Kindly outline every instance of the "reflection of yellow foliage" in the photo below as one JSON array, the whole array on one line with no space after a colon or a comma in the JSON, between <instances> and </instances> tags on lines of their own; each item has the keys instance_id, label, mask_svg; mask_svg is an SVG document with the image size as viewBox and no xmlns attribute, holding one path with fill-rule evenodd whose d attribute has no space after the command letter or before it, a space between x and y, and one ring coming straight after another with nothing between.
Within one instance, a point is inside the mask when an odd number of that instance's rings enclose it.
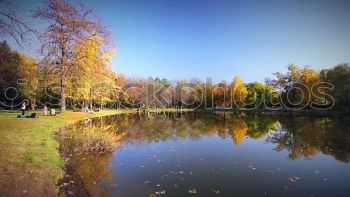
<instances>
[{"instance_id":1,"label":"reflection of yellow foliage","mask_svg":"<svg viewBox=\"0 0 350 197\"><path fill-rule=\"evenodd\" d=\"M316 147L309 144L307 144L303 151L304 155L307 156L317 155L319 151L320 147Z\"/></svg>"},{"instance_id":2,"label":"reflection of yellow foliage","mask_svg":"<svg viewBox=\"0 0 350 197\"><path fill-rule=\"evenodd\" d=\"M84 182L84 188L88 190L89 194L92 196L107 196L111 192L105 187L101 187L102 184L99 183L101 178L104 178L104 181L108 181L111 185L115 184L114 181L115 177L109 170L109 166L110 166L113 153L109 153L107 154L95 155L83 154L73 157L71 161L70 161L75 168L77 174Z\"/></svg>"},{"instance_id":3,"label":"reflection of yellow foliage","mask_svg":"<svg viewBox=\"0 0 350 197\"><path fill-rule=\"evenodd\" d=\"M248 129L248 126L243 118L236 118L238 119L234 119L233 124L228 128L229 130L229 134L231 135L233 139L235 144L238 145L240 144L247 133Z\"/></svg>"}]
</instances>

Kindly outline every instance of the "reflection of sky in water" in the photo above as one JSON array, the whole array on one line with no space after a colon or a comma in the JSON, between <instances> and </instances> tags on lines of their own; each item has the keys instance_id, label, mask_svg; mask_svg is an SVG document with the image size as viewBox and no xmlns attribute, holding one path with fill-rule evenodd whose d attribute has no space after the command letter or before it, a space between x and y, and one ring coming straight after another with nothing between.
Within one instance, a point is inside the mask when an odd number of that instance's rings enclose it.
<instances>
[{"instance_id":1,"label":"reflection of sky in water","mask_svg":"<svg viewBox=\"0 0 350 197\"><path fill-rule=\"evenodd\" d=\"M281 124L277 129L283 134L290 133L293 144L283 144L281 151L276 151L276 136L272 144L268 139L279 132L273 131L257 139L245 136L239 142L231 136L241 136L239 135L228 135L224 138L220 137L215 133L210 135L203 135L194 139L189 133L184 139L177 138L175 134L167 141L149 142L134 137L148 138L138 133L136 128L153 128L148 126L142 127L144 118L133 122L127 126L134 129L132 139L127 141L113 156L101 165L91 166L107 172L114 177L111 179L104 178L107 175L95 174L96 184L92 185L91 195L99 195L131 197L156 195L157 196L194 196L188 192L196 188L196 196L302 196L346 196L350 191L348 184L350 180L350 165L345 162L336 160L331 154L327 155L322 153L327 151L324 144L333 143L332 147L339 148L338 152L344 151L345 156L349 154L348 144L333 145L338 141L331 140L326 137L326 129L320 132L320 128L327 128L316 124L325 124L319 119L283 117L279 120ZM338 136L334 139L349 139L349 134L342 131L345 126L336 119L329 118L327 125ZM310 127L319 131L310 130L309 132L315 132L322 141L308 141L309 134L305 136L299 133L307 131L300 126L294 124L307 124L314 125ZM225 125L232 120L224 120L220 119L213 124L202 127L209 129L222 127L229 133ZM190 125L196 118L204 122L212 117L201 116L185 117L181 120ZM255 119L255 124L249 123L249 116L244 116L245 124L249 127L266 122L268 117L261 119ZM188 127L179 127L175 121L167 125L174 134L179 129ZM150 125L165 124L158 118L150 120L146 119ZM283 129L289 129L288 124L296 126L303 131L287 131ZM289 157L292 150L302 155L293 160ZM305 147L310 144L320 150L305 151ZM84 163L80 156L76 163L78 167ZM278 135L282 140L284 142L285 135ZM236 125L233 130L243 127ZM99 156L95 156L94 160L99 160ZM92 188L99 186L99 190ZM308 152L312 155L305 156ZM194 132L191 128L188 132ZM309 129L309 125L304 126Z\"/></svg>"}]
</instances>

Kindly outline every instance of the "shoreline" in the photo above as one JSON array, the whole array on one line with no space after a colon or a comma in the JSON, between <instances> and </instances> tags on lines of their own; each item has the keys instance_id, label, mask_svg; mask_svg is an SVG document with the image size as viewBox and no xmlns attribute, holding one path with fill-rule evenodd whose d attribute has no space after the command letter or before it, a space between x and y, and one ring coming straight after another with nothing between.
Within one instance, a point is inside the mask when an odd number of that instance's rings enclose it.
<instances>
[{"instance_id":1,"label":"shoreline","mask_svg":"<svg viewBox=\"0 0 350 197\"><path fill-rule=\"evenodd\" d=\"M81 112L75 112L69 111L53 116L45 115L39 111L27 111L25 114L36 113L41 117L36 119L30 118L26 118L20 119L16 118L16 112L0 112L0 147L3 151L0 155L0 189L2 193L11 196L59 196L59 188L57 187L58 181L63 177L64 173L62 168L65 162L59 150L59 142L55 139L54 132L58 129L62 127L84 119L126 113L135 113L137 110L107 110L101 112L97 112L93 114L88 114Z\"/></svg>"}]
</instances>

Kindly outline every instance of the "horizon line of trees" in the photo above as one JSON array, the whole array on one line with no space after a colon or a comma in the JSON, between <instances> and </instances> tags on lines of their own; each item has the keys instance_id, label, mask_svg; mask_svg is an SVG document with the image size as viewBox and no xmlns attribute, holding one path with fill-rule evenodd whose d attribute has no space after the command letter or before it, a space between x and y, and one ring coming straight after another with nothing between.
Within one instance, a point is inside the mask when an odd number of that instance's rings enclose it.
<instances>
[{"instance_id":1,"label":"horizon line of trees","mask_svg":"<svg viewBox=\"0 0 350 197\"><path fill-rule=\"evenodd\" d=\"M246 83L237 76L230 82L223 81L216 84L209 80L204 82L197 79L173 81L158 78L138 79L128 78L113 71L110 65L111 58L115 53L108 29L102 22L94 10L67 0L46 0L40 7L33 11L31 17L42 22L44 28L40 30L33 29L18 16L18 12L14 10L11 2L7 1L0 12L0 27L4 27L0 33L0 37L13 38L19 44L28 42L28 37L35 37L34 41L29 38L29 42L37 42L41 44L37 59L11 49L6 41L0 42L0 80L1 92L0 99L2 109L18 109L24 99L28 100L32 109L48 105L64 111L68 108L79 109L87 105L91 107L127 107L150 108L217 108L282 109L291 108L298 109L319 108L328 109L333 107L346 112L350 112L350 65L345 63L337 65L332 68L317 71L309 67L302 67L292 64L288 66L288 72L284 73L276 72L273 79L266 79L264 83L258 82Z\"/></svg>"}]
</instances>

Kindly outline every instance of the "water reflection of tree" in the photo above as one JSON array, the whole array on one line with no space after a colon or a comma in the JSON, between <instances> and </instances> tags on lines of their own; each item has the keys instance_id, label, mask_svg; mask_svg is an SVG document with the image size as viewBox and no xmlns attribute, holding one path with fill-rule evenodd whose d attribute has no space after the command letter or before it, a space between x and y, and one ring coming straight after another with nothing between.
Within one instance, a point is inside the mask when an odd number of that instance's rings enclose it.
<instances>
[{"instance_id":1,"label":"water reflection of tree","mask_svg":"<svg viewBox=\"0 0 350 197\"><path fill-rule=\"evenodd\" d=\"M108 196L111 192L111 187L106 187L106 185L113 186L115 185L114 181L116 177L111 173L109 171L109 166L111 162L112 157L113 153L102 154L97 156L95 155L87 154L77 155L71 158L70 162L79 176L83 182L84 188L88 190L89 194L92 196Z\"/></svg>"},{"instance_id":2,"label":"water reflection of tree","mask_svg":"<svg viewBox=\"0 0 350 197\"><path fill-rule=\"evenodd\" d=\"M203 114L193 113L178 114L172 113L163 113L165 114L135 115L129 115L110 118L106 124L118 125L119 130L127 130L129 131L124 140L125 142L139 145L145 143L180 139L184 139L188 138L195 141L203 136L210 136L217 135L224 139L229 136L233 139L234 144L239 145L244 137L247 136L257 139L265 136L265 134L277 128L279 124L277 121L267 116L257 115L250 115L248 116L244 113L237 114L223 113L214 114L210 113L201 113Z\"/></svg>"},{"instance_id":3,"label":"water reflection of tree","mask_svg":"<svg viewBox=\"0 0 350 197\"><path fill-rule=\"evenodd\" d=\"M96 119L94 119L86 124L74 125L75 130L91 128L99 128L120 134L122 142L138 146L147 143L171 140L186 139L197 140L203 136L210 136L217 135L224 139L228 137L232 138L234 144L239 145L245 136L255 139L263 138L267 135L267 141L276 144L276 151L286 150L290 153L288 158L295 159L302 157L308 158L321 152L333 156L337 159L342 161L349 162L350 154L350 134L348 130L349 124L348 119L335 118L295 116L287 117L274 117L262 115L249 115L242 113L238 114L222 113L215 114L211 113L186 113L182 114L170 113L165 113L161 114L137 114L119 115ZM72 157L71 163L76 167L77 174L82 177L85 186L93 196L103 196L108 195L115 179L109 171L109 166L113 154L103 154L98 156L94 155L79 155Z\"/></svg>"},{"instance_id":4,"label":"water reflection of tree","mask_svg":"<svg viewBox=\"0 0 350 197\"><path fill-rule=\"evenodd\" d=\"M281 128L269 136L267 140L269 142L277 144L275 151L288 150L290 159L294 160L301 157L309 158L314 155L316 155L320 152L333 156L338 160L346 162L350 162L350 134L348 130L349 124L347 119L343 118L318 117L302 116L298 116L296 117L280 117L279 120L281 124Z\"/></svg>"}]
</instances>

